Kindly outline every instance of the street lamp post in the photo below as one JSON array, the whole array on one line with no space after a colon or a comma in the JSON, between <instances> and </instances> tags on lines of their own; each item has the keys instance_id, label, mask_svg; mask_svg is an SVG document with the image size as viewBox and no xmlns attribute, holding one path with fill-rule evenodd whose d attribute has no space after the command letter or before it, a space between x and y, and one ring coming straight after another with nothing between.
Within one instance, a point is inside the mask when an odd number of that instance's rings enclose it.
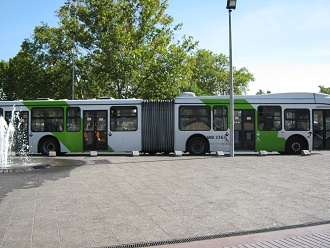
<instances>
[{"instance_id":1,"label":"street lamp post","mask_svg":"<svg viewBox=\"0 0 330 248\"><path fill-rule=\"evenodd\" d=\"M236 4L237 0L227 0L227 7L229 14L229 59L230 65L229 63L230 71L230 156L234 158L234 102L233 83L233 75L232 56L232 42L231 23L231 14L232 10L236 9Z\"/></svg>"},{"instance_id":2,"label":"street lamp post","mask_svg":"<svg viewBox=\"0 0 330 248\"><path fill-rule=\"evenodd\" d=\"M75 31L72 31L73 38L72 39L72 100L76 99L74 97L75 78L75 51L76 53L75 44ZM76 6L74 6L76 1L77 0L72 0L72 4L74 4L70 7L75 11L70 13L71 17L74 17L75 22L76 20Z\"/></svg>"},{"instance_id":3,"label":"street lamp post","mask_svg":"<svg viewBox=\"0 0 330 248\"><path fill-rule=\"evenodd\" d=\"M74 81L75 73L75 68L74 70L75 64L75 43L73 40L72 55L72 100L74 100L74 89L75 79Z\"/></svg>"}]
</instances>

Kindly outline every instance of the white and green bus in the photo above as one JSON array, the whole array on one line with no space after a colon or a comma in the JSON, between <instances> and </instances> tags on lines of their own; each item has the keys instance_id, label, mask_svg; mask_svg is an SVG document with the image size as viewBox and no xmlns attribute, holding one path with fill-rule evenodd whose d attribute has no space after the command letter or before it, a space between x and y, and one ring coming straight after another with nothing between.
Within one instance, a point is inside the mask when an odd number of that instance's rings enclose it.
<instances>
[{"instance_id":1,"label":"white and green bus","mask_svg":"<svg viewBox=\"0 0 330 248\"><path fill-rule=\"evenodd\" d=\"M148 101L140 99L56 100L47 99L15 101L0 101L0 115L9 121L12 113L20 117L20 125L16 145L24 144L29 153L40 153L47 155L51 151L62 153L94 151L121 152L137 151L150 154L161 153L168 153L176 151L188 152L193 155L203 155L208 152L219 151L229 152L230 148L229 111L230 103L229 96L203 96L197 97L192 93L186 93L173 100L163 101ZM315 93L280 93L263 95L243 95L234 97L234 147L236 151L258 151L263 150L289 154L300 154L301 150L330 150L330 95Z\"/></svg>"}]
</instances>

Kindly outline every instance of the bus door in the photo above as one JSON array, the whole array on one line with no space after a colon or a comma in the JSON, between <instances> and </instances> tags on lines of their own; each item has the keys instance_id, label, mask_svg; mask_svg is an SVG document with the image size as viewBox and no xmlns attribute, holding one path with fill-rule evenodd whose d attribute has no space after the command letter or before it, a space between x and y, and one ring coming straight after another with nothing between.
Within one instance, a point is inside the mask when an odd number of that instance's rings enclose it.
<instances>
[{"instance_id":1,"label":"bus door","mask_svg":"<svg viewBox=\"0 0 330 248\"><path fill-rule=\"evenodd\" d=\"M110 151L119 152L137 151L141 151L141 128L138 124L139 115L138 106L130 106L111 106L110 111L110 119L109 142L109 147Z\"/></svg>"},{"instance_id":2,"label":"bus door","mask_svg":"<svg viewBox=\"0 0 330 248\"><path fill-rule=\"evenodd\" d=\"M23 154L28 151L29 143L28 128L29 112L27 111L15 111L13 119L12 116L12 111L6 111L5 114L5 118L8 124L12 121L13 121L14 128L15 130L14 135L13 150L19 154Z\"/></svg>"},{"instance_id":3,"label":"bus door","mask_svg":"<svg viewBox=\"0 0 330 248\"><path fill-rule=\"evenodd\" d=\"M330 150L330 110L313 110L313 149L320 150Z\"/></svg>"},{"instance_id":4,"label":"bus door","mask_svg":"<svg viewBox=\"0 0 330 248\"><path fill-rule=\"evenodd\" d=\"M83 128L84 126L83 135L83 149L86 150L107 150L107 110L84 110L83 113Z\"/></svg>"},{"instance_id":5,"label":"bus door","mask_svg":"<svg viewBox=\"0 0 330 248\"><path fill-rule=\"evenodd\" d=\"M255 111L253 110L234 110L234 146L235 150L254 150L255 148L255 132L254 128L255 124Z\"/></svg>"}]
</instances>

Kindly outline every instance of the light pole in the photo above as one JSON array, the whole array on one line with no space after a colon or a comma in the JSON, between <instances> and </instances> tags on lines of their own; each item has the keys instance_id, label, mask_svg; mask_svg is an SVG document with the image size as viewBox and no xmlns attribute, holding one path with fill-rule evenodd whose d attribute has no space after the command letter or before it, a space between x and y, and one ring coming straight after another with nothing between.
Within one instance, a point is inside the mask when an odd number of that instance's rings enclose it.
<instances>
[{"instance_id":1,"label":"light pole","mask_svg":"<svg viewBox=\"0 0 330 248\"><path fill-rule=\"evenodd\" d=\"M75 42L75 31L72 31L73 38L72 49L72 100L74 100L74 89L75 79L74 81L75 73ZM74 5L70 7L73 8L74 8L74 14L73 12L69 13L72 15L70 16L75 18L74 20L76 23L76 6L74 6L76 0L72 0L73 4Z\"/></svg>"},{"instance_id":2,"label":"light pole","mask_svg":"<svg viewBox=\"0 0 330 248\"><path fill-rule=\"evenodd\" d=\"M227 7L229 14L229 58L230 66L229 64L230 70L230 156L234 158L234 103L233 84L233 75L232 56L232 42L231 23L231 14L232 10L236 9L236 4L237 0L227 0Z\"/></svg>"},{"instance_id":3,"label":"light pole","mask_svg":"<svg viewBox=\"0 0 330 248\"><path fill-rule=\"evenodd\" d=\"M75 69L74 71L75 63L75 43L73 40L72 55L72 100L74 100L74 87L75 79L74 81L75 73Z\"/></svg>"}]
</instances>

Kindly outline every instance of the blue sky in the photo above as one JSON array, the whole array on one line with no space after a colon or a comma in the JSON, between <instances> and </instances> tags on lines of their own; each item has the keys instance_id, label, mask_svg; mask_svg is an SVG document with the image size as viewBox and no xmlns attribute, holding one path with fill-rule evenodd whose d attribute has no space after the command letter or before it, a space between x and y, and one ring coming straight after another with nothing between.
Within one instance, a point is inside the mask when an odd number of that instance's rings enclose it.
<instances>
[{"instance_id":1,"label":"blue sky","mask_svg":"<svg viewBox=\"0 0 330 248\"><path fill-rule=\"evenodd\" d=\"M237 0L237 9L232 12L233 52L233 64L237 67L247 67L250 72L254 74L256 81L250 84L249 94L254 94L260 89L265 91L269 90L273 93L299 91L318 92L318 85L330 86L330 0L263 0ZM183 28L177 35L179 39L184 34L192 36L199 42L199 48L210 50L218 54L222 53L228 56L229 51L228 32L228 12L226 8L226 0L169 0L169 6L167 13L174 17L174 23L183 23ZM23 40L30 37L35 26L39 25L42 21L56 27L58 20L54 13L66 0L0 0L0 59L7 60L16 55Z\"/></svg>"}]
</instances>

